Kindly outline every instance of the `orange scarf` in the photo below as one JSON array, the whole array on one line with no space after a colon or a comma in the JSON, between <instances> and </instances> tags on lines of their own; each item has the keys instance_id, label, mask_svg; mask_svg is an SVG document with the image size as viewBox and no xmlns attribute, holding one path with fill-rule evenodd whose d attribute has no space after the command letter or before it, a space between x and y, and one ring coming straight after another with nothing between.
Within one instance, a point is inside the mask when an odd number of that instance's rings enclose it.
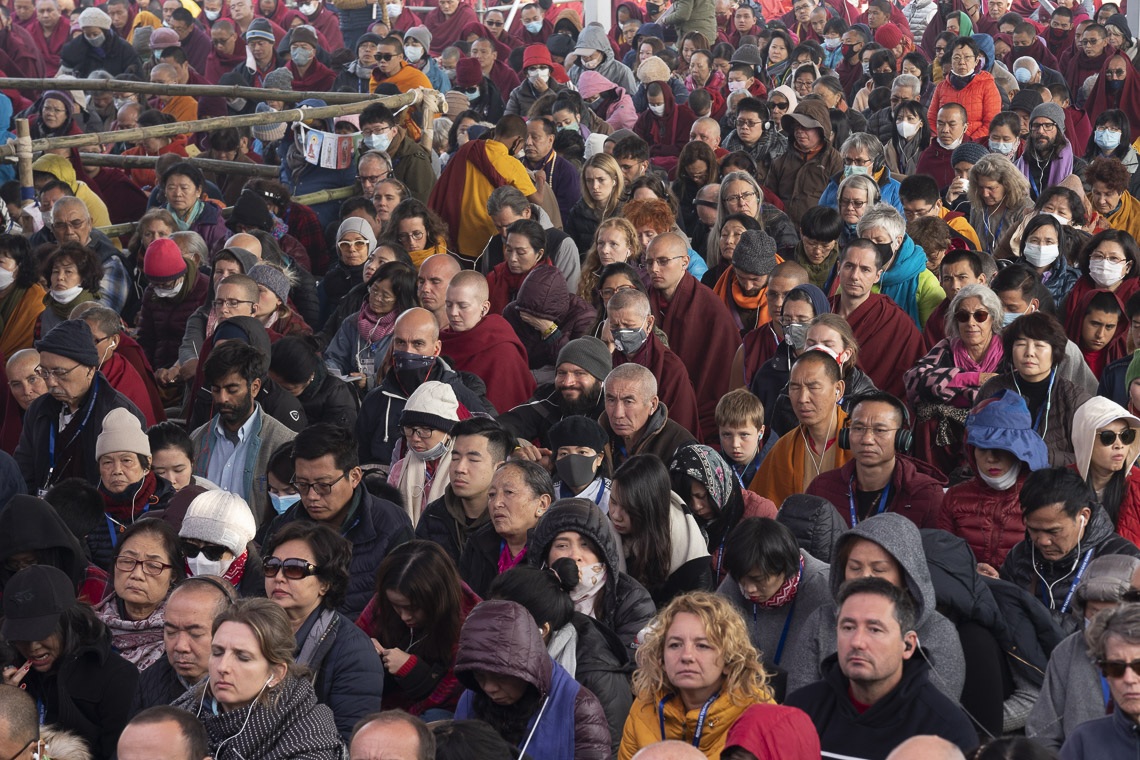
<instances>
[{"instance_id":1,"label":"orange scarf","mask_svg":"<svg viewBox=\"0 0 1140 760\"><path fill-rule=\"evenodd\" d=\"M743 293L734 275L734 268L730 265L717 281L713 288L714 293L723 300L730 309L734 306L740 310L745 311L755 310L757 315L755 327L758 327L770 321L767 309L767 287L762 287L756 296L748 296ZM783 259L777 254L776 259L777 264L783 263Z\"/></svg>"}]
</instances>

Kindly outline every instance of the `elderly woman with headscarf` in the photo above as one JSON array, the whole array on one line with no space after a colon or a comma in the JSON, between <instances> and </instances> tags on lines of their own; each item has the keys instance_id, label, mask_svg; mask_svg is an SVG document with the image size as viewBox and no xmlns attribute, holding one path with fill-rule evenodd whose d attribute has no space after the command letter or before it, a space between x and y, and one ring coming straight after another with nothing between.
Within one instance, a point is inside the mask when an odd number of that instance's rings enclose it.
<instances>
[{"instance_id":1,"label":"elderly woman with headscarf","mask_svg":"<svg viewBox=\"0 0 1140 760\"><path fill-rule=\"evenodd\" d=\"M413 524L417 523L421 512L429 503L443 497L450 482L449 465L454 440L451 436L451 430L462 418L466 419L471 415L458 401L452 388L446 383L430 381L421 384L408 398L399 419L407 454L393 465L388 477L388 484L399 489L407 512Z\"/></svg>"}]
</instances>

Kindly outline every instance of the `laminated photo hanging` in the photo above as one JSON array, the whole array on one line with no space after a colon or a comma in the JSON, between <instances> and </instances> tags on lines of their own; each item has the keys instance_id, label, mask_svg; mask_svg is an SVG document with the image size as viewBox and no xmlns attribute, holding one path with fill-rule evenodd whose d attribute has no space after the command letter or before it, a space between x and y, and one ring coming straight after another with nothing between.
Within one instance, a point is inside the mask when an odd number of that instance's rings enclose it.
<instances>
[{"instance_id":1,"label":"laminated photo hanging","mask_svg":"<svg viewBox=\"0 0 1140 760\"><path fill-rule=\"evenodd\" d=\"M306 163L328 169L343 170L351 167L357 146L361 138L360 134L346 135L326 132L308 127L303 123L299 123L301 142Z\"/></svg>"}]
</instances>

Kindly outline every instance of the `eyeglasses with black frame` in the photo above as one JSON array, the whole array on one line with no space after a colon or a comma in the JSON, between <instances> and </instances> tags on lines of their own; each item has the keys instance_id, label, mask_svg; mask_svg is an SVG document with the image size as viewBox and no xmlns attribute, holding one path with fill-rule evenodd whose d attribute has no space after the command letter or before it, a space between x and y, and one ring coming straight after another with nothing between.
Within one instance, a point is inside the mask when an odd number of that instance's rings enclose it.
<instances>
[{"instance_id":1,"label":"eyeglasses with black frame","mask_svg":"<svg viewBox=\"0 0 1140 760\"><path fill-rule=\"evenodd\" d=\"M184 555L188 558L195 558L202 554L209 560L214 561L220 561L229 550L227 547L214 544L199 545L189 541L182 541L181 544Z\"/></svg>"},{"instance_id":2,"label":"eyeglasses with black frame","mask_svg":"<svg viewBox=\"0 0 1140 760\"><path fill-rule=\"evenodd\" d=\"M328 496L336 484L347 477L350 472L346 471L340 477L330 482L313 482L297 481L295 478L289 482L295 488L299 494L304 495L314 489L319 496Z\"/></svg>"},{"instance_id":3,"label":"eyeglasses with black frame","mask_svg":"<svg viewBox=\"0 0 1140 760\"><path fill-rule=\"evenodd\" d=\"M173 564L163 563L153 559L141 560L126 556L121 556L115 559L115 566L117 570L127 573L132 573L137 566L141 565L144 574L149 576L156 577L161 575L164 571L173 567Z\"/></svg>"}]
</instances>

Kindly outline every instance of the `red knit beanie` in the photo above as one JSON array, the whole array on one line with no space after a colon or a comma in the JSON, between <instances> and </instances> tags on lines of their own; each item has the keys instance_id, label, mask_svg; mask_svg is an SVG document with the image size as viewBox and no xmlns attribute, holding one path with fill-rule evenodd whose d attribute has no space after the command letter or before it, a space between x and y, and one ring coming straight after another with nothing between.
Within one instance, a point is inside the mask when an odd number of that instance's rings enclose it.
<instances>
[{"instance_id":1,"label":"red knit beanie","mask_svg":"<svg viewBox=\"0 0 1140 760\"><path fill-rule=\"evenodd\" d=\"M184 274L187 269L187 264L178 245L169 238L157 238L147 248L144 256L143 267L144 274L150 280L162 282L171 280Z\"/></svg>"},{"instance_id":2,"label":"red knit beanie","mask_svg":"<svg viewBox=\"0 0 1140 760\"><path fill-rule=\"evenodd\" d=\"M902 32L893 23L888 23L879 27L875 34L875 42L883 46L888 50L892 50L902 42L903 38Z\"/></svg>"}]
</instances>

